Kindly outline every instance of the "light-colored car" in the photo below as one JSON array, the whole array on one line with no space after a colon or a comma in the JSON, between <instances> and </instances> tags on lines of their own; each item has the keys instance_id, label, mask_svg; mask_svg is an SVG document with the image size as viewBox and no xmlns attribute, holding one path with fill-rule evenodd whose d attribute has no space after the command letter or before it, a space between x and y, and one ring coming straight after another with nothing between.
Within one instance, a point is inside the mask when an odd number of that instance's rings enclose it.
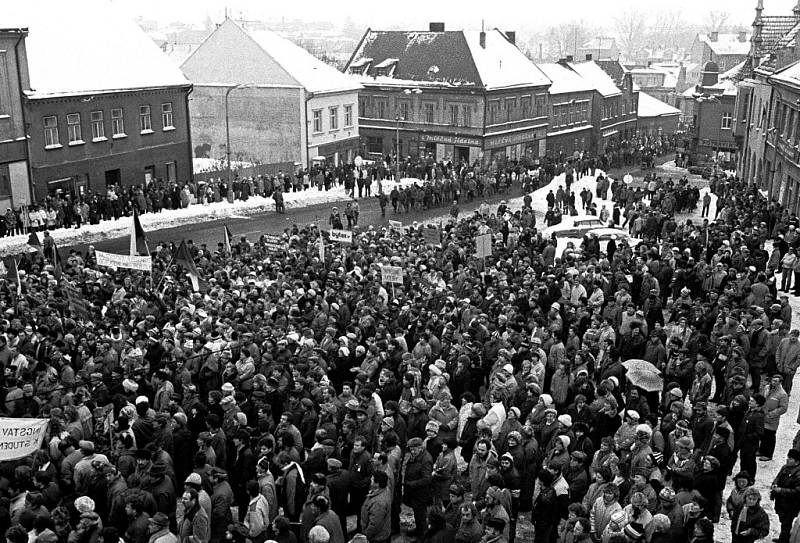
<instances>
[{"instance_id":1,"label":"light-colored car","mask_svg":"<svg viewBox=\"0 0 800 543\"><path fill-rule=\"evenodd\" d=\"M561 223L545 228L542 233L545 238L550 238L554 233L557 238L575 238L579 239L588 233L594 233L602 240L610 240L612 235L616 235L618 239L626 239L629 237L626 231L616 228L610 227L595 216L564 216Z\"/></svg>"}]
</instances>

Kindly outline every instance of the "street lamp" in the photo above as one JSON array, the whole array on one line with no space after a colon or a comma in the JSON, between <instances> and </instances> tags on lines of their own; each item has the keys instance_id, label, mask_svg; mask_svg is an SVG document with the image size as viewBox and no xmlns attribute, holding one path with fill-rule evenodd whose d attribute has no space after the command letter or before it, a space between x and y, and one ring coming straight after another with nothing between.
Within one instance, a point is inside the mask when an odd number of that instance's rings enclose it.
<instances>
[{"instance_id":1,"label":"street lamp","mask_svg":"<svg viewBox=\"0 0 800 543\"><path fill-rule=\"evenodd\" d=\"M400 142L399 138L400 130L400 123L401 117L399 111L399 103L396 108L396 113L395 117L396 125L396 177L395 181L400 182ZM408 96L415 94L417 95L422 94L421 90L417 88L411 89L402 89L402 93Z\"/></svg>"},{"instance_id":2,"label":"street lamp","mask_svg":"<svg viewBox=\"0 0 800 543\"><path fill-rule=\"evenodd\" d=\"M251 88L255 85L252 83L243 83L230 87L226 90L224 103L225 109L225 119L226 141L226 165L228 186L230 186L232 181L231 177L231 153L230 142L229 119L229 95L233 90L245 88Z\"/></svg>"}]
</instances>

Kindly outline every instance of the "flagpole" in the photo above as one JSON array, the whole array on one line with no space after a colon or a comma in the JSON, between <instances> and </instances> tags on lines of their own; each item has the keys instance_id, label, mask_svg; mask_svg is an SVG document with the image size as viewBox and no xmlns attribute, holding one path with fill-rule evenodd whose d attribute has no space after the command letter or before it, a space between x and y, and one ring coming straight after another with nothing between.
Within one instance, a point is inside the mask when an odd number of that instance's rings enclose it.
<instances>
[{"instance_id":1,"label":"flagpole","mask_svg":"<svg viewBox=\"0 0 800 543\"><path fill-rule=\"evenodd\" d=\"M164 273L158 284L154 290L154 292L158 292L159 288L160 288L161 284L167 275L169 268L171 263L174 258L174 255L170 254L170 258L168 262L167 263ZM152 281L152 271L151 273L151 283Z\"/></svg>"}]
</instances>

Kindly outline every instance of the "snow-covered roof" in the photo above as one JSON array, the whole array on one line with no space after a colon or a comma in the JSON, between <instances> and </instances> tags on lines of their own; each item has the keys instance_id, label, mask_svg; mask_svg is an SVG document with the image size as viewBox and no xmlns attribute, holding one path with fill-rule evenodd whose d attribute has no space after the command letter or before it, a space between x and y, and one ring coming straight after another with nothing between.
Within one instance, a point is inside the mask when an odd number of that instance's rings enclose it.
<instances>
[{"instance_id":1,"label":"snow-covered roof","mask_svg":"<svg viewBox=\"0 0 800 543\"><path fill-rule=\"evenodd\" d=\"M800 87L800 62L796 62L776 72L770 79L771 80L791 85L796 87Z\"/></svg>"},{"instance_id":2,"label":"snow-covered roof","mask_svg":"<svg viewBox=\"0 0 800 543\"><path fill-rule=\"evenodd\" d=\"M612 49L616 44L614 37L601 37L599 38L594 38L587 42L583 44L582 48L584 49L603 50Z\"/></svg>"},{"instance_id":3,"label":"snow-covered roof","mask_svg":"<svg viewBox=\"0 0 800 543\"><path fill-rule=\"evenodd\" d=\"M179 68L163 53L152 39L133 21L121 13L109 2L102 0L82 0L78 2L66 2L62 0L32 0L23 2L8 2L3 4L0 27L26 27L30 30L25 42L31 88L25 92L32 99L160 87L181 86L190 84Z\"/></svg>"},{"instance_id":4,"label":"snow-covered roof","mask_svg":"<svg viewBox=\"0 0 800 543\"><path fill-rule=\"evenodd\" d=\"M335 68L318 59L301 47L271 31L254 31L248 33L257 44L308 91L313 93L358 90L361 86L350 77L340 72Z\"/></svg>"},{"instance_id":5,"label":"snow-covered roof","mask_svg":"<svg viewBox=\"0 0 800 543\"><path fill-rule=\"evenodd\" d=\"M541 70L498 30L496 29L485 33L485 46L480 46L480 31L463 31L463 33L482 81L486 90L518 86L550 86L550 81Z\"/></svg>"},{"instance_id":6,"label":"snow-covered roof","mask_svg":"<svg viewBox=\"0 0 800 543\"><path fill-rule=\"evenodd\" d=\"M558 63L538 63L537 66L553 82L549 89L549 94L554 95L575 92L590 91L595 90L593 86L576 72L568 67Z\"/></svg>"},{"instance_id":7,"label":"snow-covered roof","mask_svg":"<svg viewBox=\"0 0 800 543\"><path fill-rule=\"evenodd\" d=\"M576 63L570 63L570 66L596 90L605 97L611 97L621 94L621 90L616 86L612 78L598 65L591 61Z\"/></svg>"},{"instance_id":8,"label":"snow-covered roof","mask_svg":"<svg viewBox=\"0 0 800 543\"><path fill-rule=\"evenodd\" d=\"M655 98L644 92L639 92L638 111L638 118L648 118L657 117L678 115L680 114L680 110Z\"/></svg>"},{"instance_id":9,"label":"snow-covered roof","mask_svg":"<svg viewBox=\"0 0 800 543\"><path fill-rule=\"evenodd\" d=\"M485 32L483 46L480 31L394 31L368 30L355 50L345 71L350 72L352 68L363 68L365 58L375 61L364 75L363 84L369 84L389 75L376 72L386 60L397 61L389 77L419 85L431 83L447 87L477 87L489 90L515 87L550 86L550 81L502 32L496 29Z\"/></svg>"},{"instance_id":10,"label":"snow-covered roof","mask_svg":"<svg viewBox=\"0 0 800 543\"><path fill-rule=\"evenodd\" d=\"M699 34L698 39L707 44L716 55L739 55L746 56L750 51L750 43L751 33L744 34L743 41L737 33L719 33L714 41L709 34Z\"/></svg>"}]
</instances>

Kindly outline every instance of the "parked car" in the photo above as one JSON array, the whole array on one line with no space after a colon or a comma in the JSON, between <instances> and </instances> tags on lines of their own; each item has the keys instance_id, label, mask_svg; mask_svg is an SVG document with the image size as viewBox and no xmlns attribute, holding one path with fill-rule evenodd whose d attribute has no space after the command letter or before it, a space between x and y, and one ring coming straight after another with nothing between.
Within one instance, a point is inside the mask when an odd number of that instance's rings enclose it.
<instances>
[{"instance_id":1,"label":"parked car","mask_svg":"<svg viewBox=\"0 0 800 543\"><path fill-rule=\"evenodd\" d=\"M585 216L564 216L561 223L548 227L543 230L543 237L550 238L554 233L556 238L581 238L588 233L595 233L602 240L610 240L612 235L616 235L618 239L626 239L630 236L625 231L615 227L611 227L604 223L596 216Z\"/></svg>"}]
</instances>

